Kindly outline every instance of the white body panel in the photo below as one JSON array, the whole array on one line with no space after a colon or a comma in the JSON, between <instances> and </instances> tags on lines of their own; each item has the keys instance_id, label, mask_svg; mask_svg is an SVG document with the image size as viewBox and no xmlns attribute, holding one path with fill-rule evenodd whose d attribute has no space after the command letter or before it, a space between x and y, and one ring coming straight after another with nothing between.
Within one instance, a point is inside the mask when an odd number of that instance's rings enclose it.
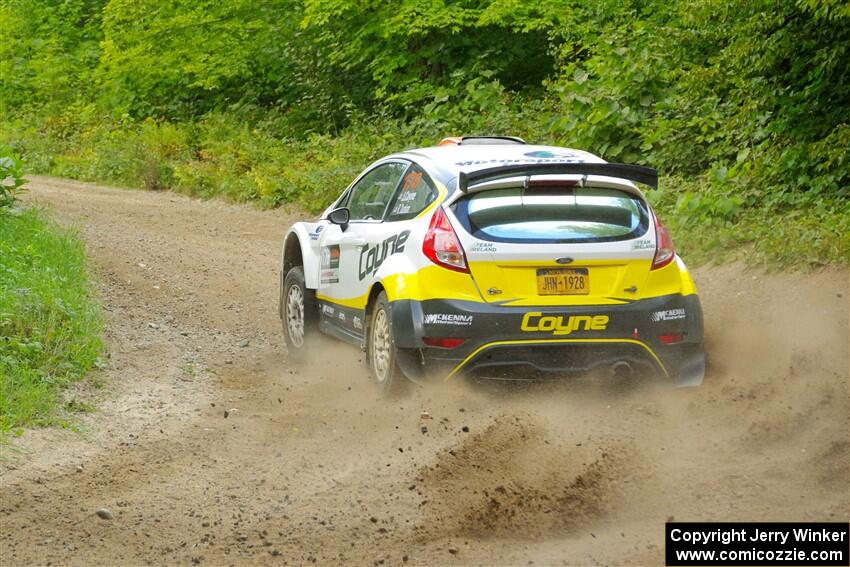
<instances>
[{"instance_id":1,"label":"white body panel","mask_svg":"<svg viewBox=\"0 0 850 567\"><path fill-rule=\"evenodd\" d=\"M322 221L318 223L314 222L299 222L294 224L285 235L284 240L284 246L282 250L281 266L286 265L286 244L292 236L297 238L301 252L306 286L311 289L317 289L318 282L319 250L316 229L321 224L328 225L327 221Z\"/></svg>"}]
</instances>

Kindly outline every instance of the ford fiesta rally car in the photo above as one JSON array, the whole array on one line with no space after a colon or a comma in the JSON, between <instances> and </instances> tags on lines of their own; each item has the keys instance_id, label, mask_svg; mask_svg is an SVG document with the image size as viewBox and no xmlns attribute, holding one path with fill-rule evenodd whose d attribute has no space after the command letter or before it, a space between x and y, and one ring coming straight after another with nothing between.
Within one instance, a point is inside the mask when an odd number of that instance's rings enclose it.
<instances>
[{"instance_id":1,"label":"ford fiesta rally car","mask_svg":"<svg viewBox=\"0 0 850 567\"><path fill-rule=\"evenodd\" d=\"M541 375L562 376L600 371L625 379L637 375L657 376L674 385L700 385L704 375L703 320L694 282L675 250L670 236L634 183L657 186L657 172L647 167L608 163L586 152L558 147L528 145L518 138L468 137L445 139L439 146L407 151L382 158L363 171L317 221L294 223L285 236L282 255L280 314L290 357L303 358L317 330L364 348L372 377L386 392L408 379L418 382L435 375L511 379Z\"/></svg>"}]
</instances>

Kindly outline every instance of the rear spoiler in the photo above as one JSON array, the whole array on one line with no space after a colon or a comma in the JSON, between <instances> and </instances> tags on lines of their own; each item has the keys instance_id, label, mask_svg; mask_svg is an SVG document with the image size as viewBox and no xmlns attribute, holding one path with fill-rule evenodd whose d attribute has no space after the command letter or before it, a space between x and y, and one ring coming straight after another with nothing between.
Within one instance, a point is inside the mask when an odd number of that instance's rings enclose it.
<instances>
[{"instance_id":1,"label":"rear spoiler","mask_svg":"<svg viewBox=\"0 0 850 567\"><path fill-rule=\"evenodd\" d=\"M462 193L466 193L470 186L486 181L519 176L570 174L577 175L598 175L624 179L657 188L658 182L658 175L655 169L643 166L626 164L610 163L540 163L536 164L523 164L503 166L484 169L468 173L460 172L458 176L458 187Z\"/></svg>"}]
</instances>

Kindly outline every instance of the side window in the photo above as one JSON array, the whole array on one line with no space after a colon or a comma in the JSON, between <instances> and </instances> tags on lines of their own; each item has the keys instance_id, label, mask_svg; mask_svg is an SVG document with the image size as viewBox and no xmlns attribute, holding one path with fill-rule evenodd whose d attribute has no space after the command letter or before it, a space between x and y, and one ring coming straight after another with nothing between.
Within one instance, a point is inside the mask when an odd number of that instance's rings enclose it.
<instances>
[{"instance_id":1,"label":"side window","mask_svg":"<svg viewBox=\"0 0 850 567\"><path fill-rule=\"evenodd\" d=\"M377 167L365 175L352 189L348 202L351 220L382 220L386 209L403 173L409 165L405 163L387 163Z\"/></svg>"},{"instance_id":2,"label":"side window","mask_svg":"<svg viewBox=\"0 0 850 567\"><path fill-rule=\"evenodd\" d=\"M391 206L387 221L400 221L412 219L428 207L436 198L437 192L427 174L420 166L413 164L407 171L402 180L401 186Z\"/></svg>"}]
</instances>

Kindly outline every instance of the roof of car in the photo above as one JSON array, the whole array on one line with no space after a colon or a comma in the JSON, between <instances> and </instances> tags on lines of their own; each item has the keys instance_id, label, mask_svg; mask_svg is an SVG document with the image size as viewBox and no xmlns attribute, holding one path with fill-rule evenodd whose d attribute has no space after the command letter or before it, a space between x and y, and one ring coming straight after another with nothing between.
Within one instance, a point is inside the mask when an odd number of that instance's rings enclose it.
<instances>
[{"instance_id":1,"label":"roof of car","mask_svg":"<svg viewBox=\"0 0 850 567\"><path fill-rule=\"evenodd\" d=\"M461 172L467 173L503 165L539 164L546 163L606 163L602 159L588 152L556 146L513 144L447 145L410 150L396 155L400 157L425 158L442 171L447 179L455 177Z\"/></svg>"}]
</instances>

